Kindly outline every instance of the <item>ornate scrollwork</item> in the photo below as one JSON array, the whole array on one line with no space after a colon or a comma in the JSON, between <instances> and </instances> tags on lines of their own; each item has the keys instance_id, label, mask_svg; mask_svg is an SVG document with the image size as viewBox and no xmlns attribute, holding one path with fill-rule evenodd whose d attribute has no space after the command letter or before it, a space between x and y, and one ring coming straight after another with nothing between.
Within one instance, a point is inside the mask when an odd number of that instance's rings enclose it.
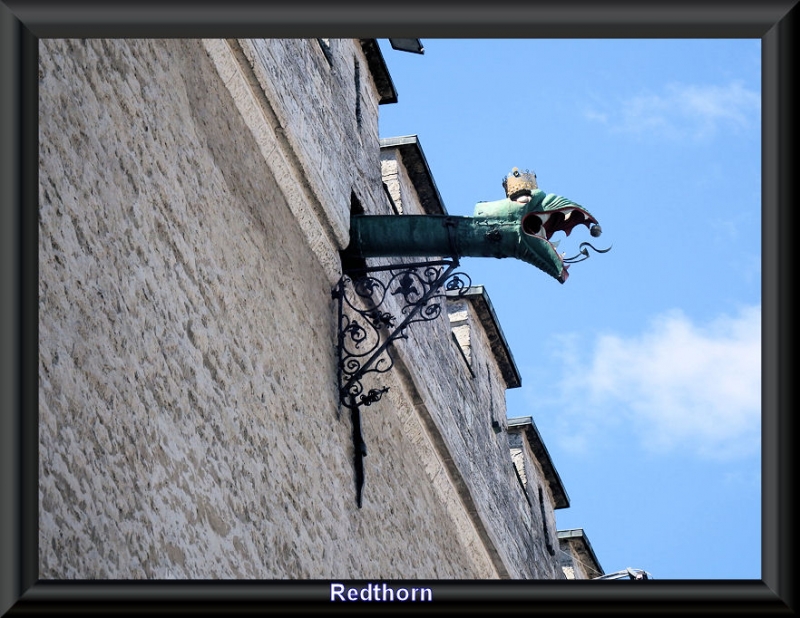
<instances>
[{"instance_id":1,"label":"ornate scrollwork","mask_svg":"<svg viewBox=\"0 0 800 618\"><path fill-rule=\"evenodd\" d=\"M395 340L407 338L407 327L413 323L433 320L441 316L444 291L467 291L471 282L467 274L453 271L459 265L456 259L396 266L380 267L344 274L332 295L339 300L339 384L341 404L347 407L362 405L376 401L370 394L364 395L363 378L367 373L384 373L393 367L393 360L387 348ZM385 273L389 276L379 277L377 273Z\"/></svg>"},{"instance_id":2,"label":"ornate scrollwork","mask_svg":"<svg viewBox=\"0 0 800 618\"><path fill-rule=\"evenodd\" d=\"M364 480L363 459L367 452L361 429L361 407L367 407L379 401L389 388L371 388L365 394L362 380L367 373L384 373L394 365L387 347L397 339L407 338L406 330L411 323L434 320L442 313L442 298L455 291L463 296L472 284L469 275L454 271L459 261L454 258L449 260L365 269L355 272L345 273L332 293L333 298L338 300L338 381L340 404L350 409L353 435L356 494L357 505L361 509ZM383 279L376 276L378 272L389 273Z\"/></svg>"}]
</instances>

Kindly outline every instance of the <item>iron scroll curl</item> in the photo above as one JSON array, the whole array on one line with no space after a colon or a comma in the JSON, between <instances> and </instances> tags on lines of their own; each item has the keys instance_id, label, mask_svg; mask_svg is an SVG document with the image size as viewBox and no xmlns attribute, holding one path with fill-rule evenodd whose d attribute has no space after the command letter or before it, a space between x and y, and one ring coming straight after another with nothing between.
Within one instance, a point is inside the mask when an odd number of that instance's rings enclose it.
<instances>
[{"instance_id":1,"label":"iron scroll curl","mask_svg":"<svg viewBox=\"0 0 800 618\"><path fill-rule=\"evenodd\" d=\"M613 244L606 249L598 249L588 242L582 242L579 246L579 253L569 258L564 258L563 261L566 264L571 264L583 261L591 256L586 246L598 253L606 253L611 250Z\"/></svg>"}]
</instances>

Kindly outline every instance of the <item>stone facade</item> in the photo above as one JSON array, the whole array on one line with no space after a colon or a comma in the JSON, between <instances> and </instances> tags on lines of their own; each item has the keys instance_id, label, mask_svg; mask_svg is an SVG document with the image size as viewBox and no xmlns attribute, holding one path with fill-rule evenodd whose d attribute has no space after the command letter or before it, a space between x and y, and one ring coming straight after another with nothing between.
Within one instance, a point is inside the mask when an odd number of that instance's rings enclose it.
<instances>
[{"instance_id":1,"label":"stone facade","mask_svg":"<svg viewBox=\"0 0 800 618\"><path fill-rule=\"evenodd\" d=\"M352 432L348 416L340 412L337 379L337 315L331 292L343 273L339 253L348 243L349 215L356 204L369 214L394 212L390 196L397 196L404 214L431 212L438 194L418 166L421 151L378 140L378 104L392 99L376 45L357 40L42 40L39 44L39 505L39 567L41 579L78 578L352 579L371 578L562 578L558 557L549 553L541 521L542 505L552 531L556 498L546 482L535 495L524 489L510 455L504 391L513 385L513 358L504 355L485 307L488 295L443 302L453 315L417 325L391 350L395 367L379 378L390 391L363 412L365 482L363 508L355 507ZM537 466L529 448L527 466Z\"/></svg>"},{"instance_id":2,"label":"stone facade","mask_svg":"<svg viewBox=\"0 0 800 618\"><path fill-rule=\"evenodd\" d=\"M587 537L582 529L560 530L558 534L559 553L562 571L567 579L595 579L605 574Z\"/></svg>"}]
</instances>

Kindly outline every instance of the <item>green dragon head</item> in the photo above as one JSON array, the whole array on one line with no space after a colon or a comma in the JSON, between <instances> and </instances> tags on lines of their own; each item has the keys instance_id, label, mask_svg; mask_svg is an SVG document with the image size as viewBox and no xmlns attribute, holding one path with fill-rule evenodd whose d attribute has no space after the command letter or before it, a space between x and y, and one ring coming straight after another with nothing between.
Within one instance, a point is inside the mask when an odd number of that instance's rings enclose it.
<instances>
[{"instance_id":1,"label":"green dragon head","mask_svg":"<svg viewBox=\"0 0 800 618\"><path fill-rule=\"evenodd\" d=\"M520 192L506 191L510 194L506 199L493 202L481 202L476 205L474 213L475 220L482 220L490 227L505 229L503 246L498 248L498 255L514 257L535 266L563 283L568 278L568 265L565 261L565 256L557 251L558 241L552 238L558 232L564 232L568 237L577 225L586 225L593 237L600 236L601 229L596 219L583 207L565 198L543 192L537 186Z\"/></svg>"}]
</instances>

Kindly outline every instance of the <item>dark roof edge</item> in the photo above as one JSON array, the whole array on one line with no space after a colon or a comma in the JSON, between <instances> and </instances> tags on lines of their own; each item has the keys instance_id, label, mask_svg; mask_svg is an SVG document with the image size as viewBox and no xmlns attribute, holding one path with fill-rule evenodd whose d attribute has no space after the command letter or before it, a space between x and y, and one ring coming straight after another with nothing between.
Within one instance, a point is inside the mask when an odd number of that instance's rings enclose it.
<instances>
[{"instance_id":1,"label":"dark roof edge","mask_svg":"<svg viewBox=\"0 0 800 618\"><path fill-rule=\"evenodd\" d=\"M380 139L380 146L381 150L397 149L402 157L404 165L418 195L423 208L427 214L448 214L443 201L434 180L417 135L409 135L400 137L384 138Z\"/></svg>"},{"instance_id":2,"label":"dark roof edge","mask_svg":"<svg viewBox=\"0 0 800 618\"><path fill-rule=\"evenodd\" d=\"M556 468L532 417L511 417L507 422L509 430L516 428L524 429L534 455L542 468L553 495L555 509L568 508L570 503L566 490Z\"/></svg>"},{"instance_id":3,"label":"dark roof edge","mask_svg":"<svg viewBox=\"0 0 800 618\"><path fill-rule=\"evenodd\" d=\"M557 531L557 537L559 541L564 540L580 539L583 543L587 552L591 557L597 569L602 576L604 571L599 561L587 536L582 528Z\"/></svg>"},{"instance_id":4,"label":"dark roof edge","mask_svg":"<svg viewBox=\"0 0 800 618\"><path fill-rule=\"evenodd\" d=\"M396 103L398 99L397 93L392 81L387 67L376 39L359 39L362 50L367 58L368 66L379 95L379 104L383 104Z\"/></svg>"}]
</instances>

